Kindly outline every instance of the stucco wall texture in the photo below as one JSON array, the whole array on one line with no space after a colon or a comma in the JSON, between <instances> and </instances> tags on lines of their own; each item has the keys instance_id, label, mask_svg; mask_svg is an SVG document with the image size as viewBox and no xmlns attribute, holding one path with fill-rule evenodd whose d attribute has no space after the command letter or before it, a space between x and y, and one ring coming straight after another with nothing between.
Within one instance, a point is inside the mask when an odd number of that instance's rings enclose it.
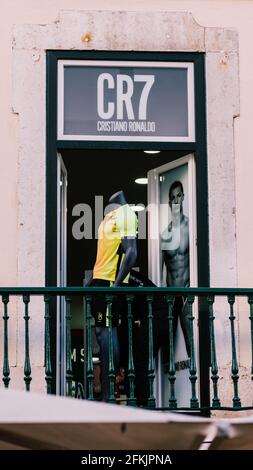
<instances>
[{"instance_id":1,"label":"stucco wall texture","mask_svg":"<svg viewBox=\"0 0 253 470\"><path fill-rule=\"evenodd\" d=\"M44 279L45 141L45 49L71 49L193 51L206 51L207 123L209 201L209 224L211 287L252 287L253 271L253 252L251 248L253 225L250 215L250 204L253 194L251 176L253 167L250 148L251 124L253 120L253 76L252 55L253 5L251 1L236 0L134 1L117 1L86 1L84 10L83 1L73 0L46 1L6 0L0 6L2 22L0 33L1 44L0 55L2 68L0 94L0 102L2 155L0 161L0 183L1 191L0 212L2 227L0 234L1 286L31 285L44 285ZM247 307L243 302L240 311L240 322L237 330L240 362L244 373L250 362L250 350L248 346L249 327ZM31 345L35 365L41 374L43 337L38 333L43 331L44 319L39 316L33 321L34 339ZM21 368L22 333L18 315L12 329L16 339L12 349L12 366ZM224 323L221 319L217 345L223 354L221 367L230 367L230 350L226 347L228 338L223 333ZM85 32L91 33L92 43L84 43L81 38ZM217 308L216 315L224 310L224 305L221 301ZM243 393L248 397L248 384ZM35 218L35 207L40 216Z\"/></svg>"}]
</instances>

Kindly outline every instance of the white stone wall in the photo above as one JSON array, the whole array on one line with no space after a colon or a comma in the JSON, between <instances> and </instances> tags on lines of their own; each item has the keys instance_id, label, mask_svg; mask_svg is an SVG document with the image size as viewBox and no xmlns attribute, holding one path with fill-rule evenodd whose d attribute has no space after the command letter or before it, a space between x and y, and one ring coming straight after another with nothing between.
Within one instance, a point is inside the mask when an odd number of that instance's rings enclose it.
<instances>
[{"instance_id":1,"label":"white stone wall","mask_svg":"<svg viewBox=\"0 0 253 470\"><path fill-rule=\"evenodd\" d=\"M67 0L48 2L10 0L4 4L5 19L1 34L7 49L0 52L2 58L5 89L0 86L0 113L6 117L0 130L4 157L1 161L0 179L3 197L0 207L2 218L6 223L1 233L1 285L44 285L45 231L45 49L98 50L202 51L206 53L208 176L210 259L211 285L221 287L250 286L253 278L253 254L249 247L253 233L253 226L248 213L253 190L250 178L252 166L249 142L253 96L252 87L253 69L250 49L252 5L246 1L229 2L225 0L177 1L131 1L128 7L124 2L108 1L105 9L104 3L98 0L85 2L86 11L82 11L83 1ZM35 368L43 365L43 345L44 311L35 308L36 315L30 323L36 339L31 346L31 353ZM218 329L217 349L222 353L222 367L227 368L230 363L230 353L227 346L229 338L225 332L228 322L224 315L224 303L220 302L216 310ZM16 325L11 328L16 346L15 351L19 352L23 339L21 318L24 312L18 311ZM249 367L249 350L242 347L240 358L242 367ZM242 314L240 329L243 335L248 331L248 319ZM21 366L19 359L20 355L12 353L12 367ZM84 41L86 32L90 34L91 42ZM244 344L244 335L240 343Z\"/></svg>"}]
</instances>

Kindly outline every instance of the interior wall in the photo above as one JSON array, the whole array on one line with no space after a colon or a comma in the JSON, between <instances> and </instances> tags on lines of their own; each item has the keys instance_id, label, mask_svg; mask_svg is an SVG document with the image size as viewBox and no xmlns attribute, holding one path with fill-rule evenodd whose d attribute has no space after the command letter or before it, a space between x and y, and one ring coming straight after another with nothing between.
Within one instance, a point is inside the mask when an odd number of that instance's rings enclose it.
<instances>
[{"instance_id":1,"label":"interior wall","mask_svg":"<svg viewBox=\"0 0 253 470\"><path fill-rule=\"evenodd\" d=\"M83 285L84 271L93 269L96 257L97 241L97 229L103 217L103 211L108 203L109 197L116 192L122 189L129 204L138 204L147 205L147 185L135 184L135 178L146 177L149 170L187 154L184 152L175 152L163 151L159 154L151 155L146 154L142 151L126 150L101 150L65 150L61 152L68 174L68 218L67 241L67 282L69 286ZM136 264L144 275L148 275L148 232L146 232L147 237L138 239L138 258ZM73 228L75 223L81 218L83 223L78 231L83 233L83 238L78 239ZM92 231L88 229L92 222ZM87 210L85 218L83 209ZM80 206L85 204L89 207Z\"/></svg>"}]
</instances>

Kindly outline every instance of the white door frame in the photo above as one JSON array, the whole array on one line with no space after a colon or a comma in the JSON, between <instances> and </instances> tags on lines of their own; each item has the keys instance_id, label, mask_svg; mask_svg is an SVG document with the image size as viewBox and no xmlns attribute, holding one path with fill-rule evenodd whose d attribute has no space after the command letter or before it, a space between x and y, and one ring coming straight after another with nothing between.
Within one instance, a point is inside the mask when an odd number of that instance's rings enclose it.
<instances>
[{"instance_id":1,"label":"white door frame","mask_svg":"<svg viewBox=\"0 0 253 470\"><path fill-rule=\"evenodd\" d=\"M196 176L194 155L190 154L183 157L167 163L148 172L148 221L149 239L148 248L149 270L149 278L158 286L162 286L161 253L161 221L160 198L160 179L164 173L177 168L183 165L187 165L188 205L189 227L190 274L190 287L197 287L198 282L197 261L197 234L196 211ZM155 393L158 406L160 407L164 406L163 390L165 382L161 358L161 355L159 354L156 366L156 370ZM195 321L194 335L195 333L195 346L196 356L198 359L198 341L196 341L197 329ZM197 308L197 300L196 298L193 307L193 314L196 318ZM187 375L185 378L180 376L180 380L188 380ZM184 400L185 396L179 397L179 400ZM183 403L182 406L187 406L187 403Z\"/></svg>"},{"instance_id":2,"label":"white door frame","mask_svg":"<svg viewBox=\"0 0 253 470\"><path fill-rule=\"evenodd\" d=\"M65 287L67 284L67 171L60 153L57 153L57 287ZM66 389L66 320L66 308L65 299L62 297L57 297L57 327L56 350L56 392L61 395L65 395Z\"/></svg>"}]
</instances>

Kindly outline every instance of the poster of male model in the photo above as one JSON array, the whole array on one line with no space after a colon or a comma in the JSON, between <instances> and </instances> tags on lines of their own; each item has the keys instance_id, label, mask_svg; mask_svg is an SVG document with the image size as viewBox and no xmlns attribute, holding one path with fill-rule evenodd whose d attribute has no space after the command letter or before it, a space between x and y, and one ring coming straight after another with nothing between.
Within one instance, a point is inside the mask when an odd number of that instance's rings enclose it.
<instances>
[{"instance_id":1,"label":"poster of male model","mask_svg":"<svg viewBox=\"0 0 253 470\"><path fill-rule=\"evenodd\" d=\"M157 227L156 234L156 240L152 245L153 255L158 263L154 271L156 284L163 287L176 288L181 287L186 289L195 285L197 277L195 270L196 262L195 226L196 208L194 194L195 187L194 164L194 158L192 154L170 163L151 171L149 175L149 181L153 198L155 194L158 209L156 217L150 225L156 223ZM178 406L188 406L191 393L189 377L190 355L191 354L189 308L186 296L176 296L173 302L173 337L176 374L175 389L178 402ZM169 366L166 362L159 364L163 372L160 394L163 405L167 404L169 395L169 385L168 376ZM197 330L195 317L194 326L195 345L197 348ZM196 305L193 310L195 316Z\"/></svg>"}]
</instances>

